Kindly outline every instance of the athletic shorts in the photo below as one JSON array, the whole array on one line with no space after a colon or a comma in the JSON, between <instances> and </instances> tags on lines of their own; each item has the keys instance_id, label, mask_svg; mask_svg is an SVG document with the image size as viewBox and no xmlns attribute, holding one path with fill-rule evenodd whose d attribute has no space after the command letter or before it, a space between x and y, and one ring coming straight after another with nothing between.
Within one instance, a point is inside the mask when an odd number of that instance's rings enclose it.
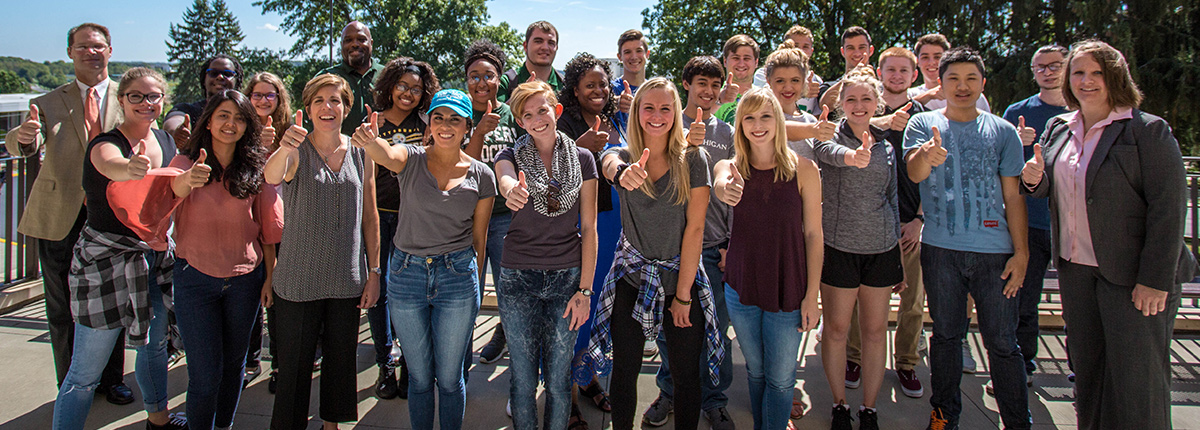
<instances>
[{"instance_id":1,"label":"athletic shorts","mask_svg":"<svg viewBox=\"0 0 1200 430\"><path fill-rule=\"evenodd\" d=\"M857 254L838 250L828 245L824 245L824 261L821 280L825 284L839 288L858 288L861 284L870 287L889 288L903 281L904 273L901 262L901 251L898 245L890 250L877 254Z\"/></svg>"}]
</instances>

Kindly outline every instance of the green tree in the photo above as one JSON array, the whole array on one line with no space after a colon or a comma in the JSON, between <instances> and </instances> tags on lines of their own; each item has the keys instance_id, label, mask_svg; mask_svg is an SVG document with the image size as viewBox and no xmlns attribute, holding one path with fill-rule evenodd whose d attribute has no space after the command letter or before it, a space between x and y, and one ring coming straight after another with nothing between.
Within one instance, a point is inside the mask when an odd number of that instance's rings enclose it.
<instances>
[{"instance_id":1,"label":"green tree","mask_svg":"<svg viewBox=\"0 0 1200 430\"><path fill-rule=\"evenodd\" d=\"M29 84L14 72L7 70L0 70L0 94L25 93L30 90Z\"/></svg>"},{"instance_id":2,"label":"green tree","mask_svg":"<svg viewBox=\"0 0 1200 430\"><path fill-rule=\"evenodd\" d=\"M463 80L463 68L461 55L470 41L480 37L488 37L510 53L519 55L521 38L506 22L494 27L487 25L488 16L485 0L349 0L332 5L304 0L258 0L253 5L262 7L264 12L274 12L285 16L281 27L297 40L288 53L295 55L306 55L315 58L327 58L329 44L340 46L340 32L346 23L357 19L370 27L374 43L373 57L378 61L385 62L400 56L406 56L431 63L440 80L451 82ZM335 49L333 62L339 62L340 58Z\"/></svg>"},{"instance_id":3,"label":"green tree","mask_svg":"<svg viewBox=\"0 0 1200 430\"><path fill-rule=\"evenodd\" d=\"M167 56L173 70L168 76L177 83L173 97L177 101L184 102L198 100L205 96L202 86L203 82L198 70L205 60L217 54L225 54L237 57L239 53L238 48L244 37L237 19L228 9L224 0L195 0L193 4L183 15L183 24L170 24Z\"/></svg>"}]
</instances>

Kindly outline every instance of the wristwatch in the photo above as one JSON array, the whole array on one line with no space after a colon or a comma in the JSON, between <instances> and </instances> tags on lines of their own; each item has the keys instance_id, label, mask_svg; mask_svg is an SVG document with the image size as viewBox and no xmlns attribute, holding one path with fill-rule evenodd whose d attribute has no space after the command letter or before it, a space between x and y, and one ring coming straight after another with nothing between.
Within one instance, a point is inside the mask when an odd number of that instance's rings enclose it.
<instances>
[{"instance_id":1,"label":"wristwatch","mask_svg":"<svg viewBox=\"0 0 1200 430\"><path fill-rule=\"evenodd\" d=\"M576 291L586 297L590 297L593 295L593 291L590 289L585 289L581 288Z\"/></svg>"},{"instance_id":2,"label":"wristwatch","mask_svg":"<svg viewBox=\"0 0 1200 430\"><path fill-rule=\"evenodd\" d=\"M382 271L380 267L374 267L370 268L370 272L371 272L378 275L382 275Z\"/></svg>"}]
</instances>

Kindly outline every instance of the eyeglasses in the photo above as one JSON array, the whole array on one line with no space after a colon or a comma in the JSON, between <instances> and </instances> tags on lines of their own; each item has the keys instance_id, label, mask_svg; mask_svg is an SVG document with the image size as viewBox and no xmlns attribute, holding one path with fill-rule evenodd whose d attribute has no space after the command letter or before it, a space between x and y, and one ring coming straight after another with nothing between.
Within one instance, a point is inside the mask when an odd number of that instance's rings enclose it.
<instances>
[{"instance_id":1,"label":"eyeglasses","mask_svg":"<svg viewBox=\"0 0 1200 430\"><path fill-rule=\"evenodd\" d=\"M551 178L547 184L547 198L546 202L548 211L553 212L558 212L561 208L558 198L561 191L561 184L555 179Z\"/></svg>"},{"instance_id":2,"label":"eyeglasses","mask_svg":"<svg viewBox=\"0 0 1200 430\"><path fill-rule=\"evenodd\" d=\"M221 69L210 69L212 68L206 70L206 73L209 78L214 78L223 77L227 79L232 79L237 76L237 72L233 70Z\"/></svg>"},{"instance_id":3,"label":"eyeglasses","mask_svg":"<svg viewBox=\"0 0 1200 430\"><path fill-rule=\"evenodd\" d=\"M91 45L78 45L70 47L77 52L89 52L87 51L96 52L101 52L109 48L109 46L104 44L95 44Z\"/></svg>"},{"instance_id":4,"label":"eyeglasses","mask_svg":"<svg viewBox=\"0 0 1200 430\"><path fill-rule=\"evenodd\" d=\"M394 88L398 91L403 92L407 92L413 95L420 95L423 90L421 87L411 87L404 84L397 84Z\"/></svg>"},{"instance_id":5,"label":"eyeglasses","mask_svg":"<svg viewBox=\"0 0 1200 430\"><path fill-rule=\"evenodd\" d=\"M144 101L153 104L160 102L164 97L164 93L152 93L148 94L132 93L127 93L123 95L131 104L139 104Z\"/></svg>"},{"instance_id":6,"label":"eyeglasses","mask_svg":"<svg viewBox=\"0 0 1200 430\"><path fill-rule=\"evenodd\" d=\"M1035 65L1030 67L1036 73L1045 73L1047 70L1051 72L1057 72L1063 68L1063 62L1056 62L1046 65Z\"/></svg>"},{"instance_id":7,"label":"eyeglasses","mask_svg":"<svg viewBox=\"0 0 1200 430\"><path fill-rule=\"evenodd\" d=\"M490 82L494 81L497 77L497 75L490 73L481 76L479 75L473 75L468 78L468 82L471 84L478 84L482 82Z\"/></svg>"},{"instance_id":8,"label":"eyeglasses","mask_svg":"<svg viewBox=\"0 0 1200 430\"><path fill-rule=\"evenodd\" d=\"M265 100L273 102L277 99L278 93L273 92L269 93L263 93L253 92L249 95L253 101L260 101Z\"/></svg>"}]
</instances>

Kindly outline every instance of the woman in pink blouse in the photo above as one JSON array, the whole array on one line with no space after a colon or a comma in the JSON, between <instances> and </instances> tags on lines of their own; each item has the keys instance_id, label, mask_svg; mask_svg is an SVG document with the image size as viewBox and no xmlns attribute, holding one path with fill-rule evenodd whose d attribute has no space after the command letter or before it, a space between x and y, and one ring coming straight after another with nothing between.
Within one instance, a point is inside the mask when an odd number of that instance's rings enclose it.
<instances>
[{"instance_id":1,"label":"woman in pink blouse","mask_svg":"<svg viewBox=\"0 0 1200 430\"><path fill-rule=\"evenodd\" d=\"M1182 282L1192 279L1197 263L1183 242L1187 186L1179 145L1165 120L1137 109L1142 98L1122 53L1102 41L1084 41L1074 45L1066 60L1064 97L1072 112L1052 118L1021 175L1026 189L1036 197L1049 197L1054 245L1054 260L1059 272L1065 321L1071 328L1068 349L1076 374L1076 412L1080 429L1171 429L1169 351Z\"/></svg>"},{"instance_id":2,"label":"woman in pink blouse","mask_svg":"<svg viewBox=\"0 0 1200 430\"><path fill-rule=\"evenodd\" d=\"M176 259L174 272L176 316L188 353L188 372L187 413L191 429L230 428L241 392L245 359L264 284L269 285L275 261L275 245L280 241L283 224L283 207L275 188L266 184L262 172L268 154L259 141L262 128L249 98L234 90L225 90L211 97L193 132L189 153L177 155L169 165L187 170L197 164L209 165L211 171L206 180L176 185L173 192L182 200L175 212Z\"/></svg>"}]
</instances>

